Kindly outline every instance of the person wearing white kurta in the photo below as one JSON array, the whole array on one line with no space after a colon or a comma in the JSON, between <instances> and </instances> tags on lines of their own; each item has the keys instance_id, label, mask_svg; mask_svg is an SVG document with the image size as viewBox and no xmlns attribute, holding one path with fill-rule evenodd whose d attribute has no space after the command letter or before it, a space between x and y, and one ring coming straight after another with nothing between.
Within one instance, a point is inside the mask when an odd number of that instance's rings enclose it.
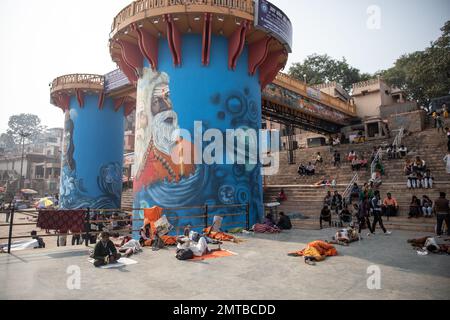
<instances>
[{"instance_id":1,"label":"person wearing white kurta","mask_svg":"<svg viewBox=\"0 0 450 320\"><path fill-rule=\"evenodd\" d=\"M449 175L450 173L450 152L444 157L443 161L444 160L445 163L446 161L446 170Z\"/></svg>"}]
</instances>

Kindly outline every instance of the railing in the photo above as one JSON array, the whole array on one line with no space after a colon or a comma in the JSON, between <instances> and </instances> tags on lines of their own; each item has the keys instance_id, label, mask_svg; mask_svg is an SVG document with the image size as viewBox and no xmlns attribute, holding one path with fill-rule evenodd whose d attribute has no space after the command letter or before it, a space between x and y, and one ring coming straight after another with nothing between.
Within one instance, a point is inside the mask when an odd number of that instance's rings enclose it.
<instances>
[{"instance_id":1,"label":"railing","mask_svg":"<svg viewBox=\"0 0 450 320\"><path fill-rule=\"evenodd\" d=\"M254 14L254 4L253 0L139 0L134 2L122 10L115 18L112 25L112 32L119 28L120 24L124 23L127 19L152 9L163 8L173 6L178 6L199 5L215 7L221 7L238 10L249 14L253 16Z\"/></svg>"},{"instance_id":2,"label":"railing","mask_svg":"<svg viewBox=\"0 0 450 320\"><path fill-rule=\"evenodd\" d=\"M321 92L321 96L320 100L312 98L307 95L307 89L310 87L305 83L293 78L286 74L279 72L275 79L282 83L290 85L293 88L297 89L299 94L317 101L339 111L344 112L353 116L357 115L356 114L356 106L342 102L342 101L329 95L325 93Z\"/></svg>"},{"instance_id":3,"label":"railing","mask_svg":"<svg viewBox=\"0 0 450 320\"><path fill-rule=\"evenodd\" d=\"M397 147L397 148L401 146L404 135L405 129L402 127L399 131L399 132L395 138L393 144L393 146Z\"/></svg>"},{"instance_id":4,"label":"railing","mask_svg":"<svg viewBox=\"0 0 450 320\"><path fill-rule=\"evenodd\" d=\"M274 100L279 103L282 104L286 104L290 106L290 107L294 109L310 115L310 116L317 117L318 115L323 119L339 124L344 125L346 124L345 119L341 119L322 113L319 112L321 111L313 111L307 108L302 108L300 104L301 103L292 103L292 99L286 98L280 95L271 93L271 92L267 89L263 91L262 96L267 99Z\"/></svg>"},{"instance_id":5,"label":"railing","mask_svg":"<svg viewBox=\"0 0 450 320\"><path fill-rule=\"evenodd\" d=\"M382 148L379 148L379 149L376 154L373 161L372 160L371 167L371 178L372 176L375 171L376 166L377 164L381 159L382 152Z\"/></svg>"},{"instance_id":6,"label":"railing","mask_svg":"<svg viewBox=\"0 0 450 320\"><path fill-rule=\"evenodd\" d=\"M91 74L69 74L71 75L67 75L61 76L55 79L52 83L51 90L53 90L59 86L63 85L76 84L86 84L93 85L104 86L104 76Z\"/></svg>"},{"instance_id":7,"label":"railing","mask_svg":"<svg viewBox=\"0 0 450 320\"><path fill-rule=\"evenodd\" d=\"M348 198L351 194L351 190L354 184L358 182L359 181L359 177L358 173L355 173L355 174L350 182L347 186L345 190L342 195L344 200Z\"/></svg>"},{"instance_id":8,"label":"railing","mask_svg":"<svg viewBox=\"0 0 450 320\"><path fill-rule=\"evenodd\" d=\"M369 86L379 83L380 79L378 78L373 78L375 79L371 79L364 81L353 84L353 89L366 87Z\"/></svg>"},{"instance_id":9,"label":"railing","mask_svg":"<svg viewBox=\"0 0 450 320\"><path fill-rule=\"evenodd\" d=\"M187 226L180 226L177 221L184 219L188 220L193 219L202 219L203 224L195 226L190 225L190 229L201 229L211 227L213 216L219 216L223 218L225 223L220 224L223 227L227 227L242 225L242 221L234 221L226 224L225 219L234 217L245 216L245 229L250 230L250 204L235 204L233 205L211 205L169 208L164 208L163 213L171 223L177 225L176 230L177 235L180 234L180 229ZM100 234L102 230L96 231L92 231L91 224L100 224L104 226L112 226L113 222L116 223L123 222L127 225L131 225L135 222L144 222L144 219L137 219L133 218L133 214L127 213L145 210L146 208L96 209L89 209L74 210L84 212L85 216L84 227L84 231L76 233L61 233L57 232L54 234L38 235L38 237L43 238L66 236L83 236L86 246L88 246L91 238ZM13 230L14 226L36 226L37 223L14 223L14 217L16 213L30 214L27 212L19 212L15 210L14 205L10 205L10 209L1 211L1 213L9 214L9 223L4 224L0 224L0 227L9 227L8 237L0 237L0 240L8 240L7 252L11 254L11 247L13 239L23 239L32 237L30 236L13 236ZM141 231L138 229L128 228L124 227L123 229L117 230L112 229L111 232L124 233L130 234ZM119 219L105 219L105 215L111 215L114 213L125 213L124 217ZM39 210L42 211L64 211L66 210ZM184 211L183 215L178 216L179 211ZM215 210L221 210L222 213L214 213ZM225 208L227 213L222 212ZM185 212L191 210L195 212Z\"/></svg>"}]
</instances>

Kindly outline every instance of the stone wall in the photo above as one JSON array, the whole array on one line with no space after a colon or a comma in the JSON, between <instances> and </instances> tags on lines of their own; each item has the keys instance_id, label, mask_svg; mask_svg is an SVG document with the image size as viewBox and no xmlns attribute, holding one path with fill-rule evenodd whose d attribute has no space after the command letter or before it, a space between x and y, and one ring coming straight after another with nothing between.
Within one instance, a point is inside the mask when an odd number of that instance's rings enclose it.
<instances>
[{"instance_id":1,"label":"stone wall","mask_svg":"<svg viewBox=\"0 0 450 320\"><path fill-rule=\"evenodd\" d=\"M417 111L392 115L389 118L389 127L391 131L393 130L400 129L402 126L410 132L420 132L424 130L425 126L425 121L426 113L422 110Z\"/></svg>"},{"instance_id":2,"label":"stone wall","mask_svg":"<svg viewBox=\"0 0 450 320\"><path fill-rule=\"evenodd\" d=\"M412 112L419 110L419 108L416 102L408 102L404 103L401 103L384 106L380 106L380 114L382 119L387 119L391 116L395 114L400 114Z\"/></svg>"}]
</instances>

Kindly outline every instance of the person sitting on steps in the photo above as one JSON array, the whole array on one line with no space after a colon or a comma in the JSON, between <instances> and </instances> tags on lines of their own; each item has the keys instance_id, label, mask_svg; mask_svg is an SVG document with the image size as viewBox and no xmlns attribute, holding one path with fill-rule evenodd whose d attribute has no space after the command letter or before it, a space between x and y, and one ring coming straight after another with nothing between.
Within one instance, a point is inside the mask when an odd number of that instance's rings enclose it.
<instances>
[{"instance_id":1,"label":"person sitting on steps","mask_svg":"<svg viewBox=\"0 0 450 320\"><path fill-rule=\"evenodd\" d=\"M330 228L332 225L332 217L331 212L328 206L326 204L321 211L320 216L320 229L323 229L323 221L328 222Z\"/></svg>"}]
</instances>

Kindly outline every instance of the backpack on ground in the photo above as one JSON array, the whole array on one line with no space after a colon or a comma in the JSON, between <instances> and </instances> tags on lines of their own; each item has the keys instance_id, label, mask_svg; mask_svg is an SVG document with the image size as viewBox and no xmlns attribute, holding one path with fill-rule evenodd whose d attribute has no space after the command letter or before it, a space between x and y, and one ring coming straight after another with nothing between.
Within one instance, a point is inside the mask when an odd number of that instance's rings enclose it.
<instances>
[{"instance_id":1,"label":"backpack on ground","mask_svg":"<svg viewBox=\"0 0 450 320\"><path fill-rule=\"evenodd\" d=\"M177 251L176 258L179 260L189 260L194 258L194 255L192 250L188 249L180 249L178 250Z\"/></svg>"}]
</instances>

